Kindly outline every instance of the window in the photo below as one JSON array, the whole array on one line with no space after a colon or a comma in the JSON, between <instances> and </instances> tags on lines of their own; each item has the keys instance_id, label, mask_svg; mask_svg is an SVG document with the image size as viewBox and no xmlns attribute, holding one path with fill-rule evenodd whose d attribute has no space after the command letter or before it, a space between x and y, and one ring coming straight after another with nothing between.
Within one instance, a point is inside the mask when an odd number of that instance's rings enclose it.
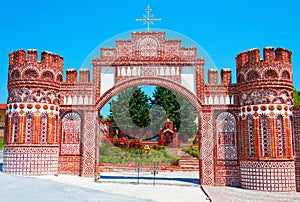
<instances>
[{"instance_id":1,"label":"window","mask_svg":"<svg viewBox=\"0 0 300 202\"><path fill-rule=\"evenodd\" d=\"M51 72L47 71L48 72L44 72L42 75L42 78L51 79L53 79L53 74Z\"/></svg>"},{"instance_id":2,"label":"window","mask_svg":"<svg viewBox=\"0 0 300 202\"><path fill-rule=\"evenodd\" d=\"M274 70L267 70L265 74L265 77L268 78L277 78L278 77L276 71Z\"/></svg>"},{"instance_id":3,"label":"window","mask_svg":"<svg viewBox=\"0 0 300 202\"><path fill-rule=\"evenodd\" d=\"M247 134L248 150L248 157L254 157L255 153L255 144L254 127L253 118L250 116L248 116L247 123Z\"/></svg>"},{"instance_id":4,"label":"window","mask_svg":"<svg viewBox=\"0 0 300 202\"><path fill-rule=\"evenodd\" d=\"M31 114L27 114L26 117L26 123L25 123L26 125L25 126L26 130L24 134L25 135L24 139L24 143L27 144L32 143L33 141L33 124L32 126L33 120L33 115Z\"/></svg>"},{"instance_id":5,"label":"window","mask_svg":"<svg viewBox=\"0 0 300 202\"><path fill-rule=\"evenodd\" d=\"M40 142L41 144L45 144L47 143L48 127L48 115L46 114L42 114L41 119L41 127Z\"/></svg>"},{"instance_id":6,"label":"window","mask_svg":"<svg viewBox=\"0 0 300 202\"><path fill-rule=\"evenodd\" d=\"M25 73L25 75L26 77L37 78L38 76L37 72L34 70L27 70Z\"/></svg>"},{"instance_id":7,"label":"window","mask_svg":"<svg viewBox=\"0 0 300 202\"><path fill-rule=\"evenodd\" d=\"M271 137L269 137L268 121L268 117L266 116L261 116L260 119L260 127L262 139L261 145L262 149L262 156L265 157L271 157Z\"/></svg>"},{"instance_id":8,"label":"window","mask_svg":"<svg viewBox=\"0 0 300 202\"><path fill-rule=\"evenodd\" d=\"M259 79L259 74L257 72L253 71L251 71L248 75L248 80L254 80Z\"/></svg>"}]
</instances>

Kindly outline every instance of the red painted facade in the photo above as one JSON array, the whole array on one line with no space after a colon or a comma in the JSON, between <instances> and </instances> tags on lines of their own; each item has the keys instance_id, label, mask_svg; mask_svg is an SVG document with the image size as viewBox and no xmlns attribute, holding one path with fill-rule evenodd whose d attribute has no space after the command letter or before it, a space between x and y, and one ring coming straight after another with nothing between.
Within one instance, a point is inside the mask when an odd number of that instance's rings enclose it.
<instances>
[{"instance_id":1,"label":"red painted facade","mask_svg":"<svg viewBox=\"0 0 300 202\"><path fill-rule=\"evenodd\" d=\"M220 73L221 82L218 81L219 74L217 69L208 69L208 84L204 80L204 69L205 59L197 57L197 49L193 47L181 47L181 40L167 40L165 32L133 32L130 40L116 40L116 48L101 48L99 57L92 60L93 67L92 80L88 69L82 69L78 72L74 69L67 69L66 74L66 81L63 81L63 57L44 51L39 62L36 50L19 50L9 54L8 99L6 117L5 145L3 171L7 173L25 175L38 175L64 173L86 176L93 176L97 174L98 145L101 138L98 112L112 97L129 88L144 85L156 85L168 88L181 94L197 109L199 120L199 146L200 150L199 167L201 183L207 185L217 185L240 186L249 189L276 191L300 191L300 167L299 132L300 108L293 108L292 89L293 91L291 52L281 48L264 48L262 59L258 48L238 54L236 58L237 83L232 83L231 69L222 69Z\"/></svg>"}]
</instances>

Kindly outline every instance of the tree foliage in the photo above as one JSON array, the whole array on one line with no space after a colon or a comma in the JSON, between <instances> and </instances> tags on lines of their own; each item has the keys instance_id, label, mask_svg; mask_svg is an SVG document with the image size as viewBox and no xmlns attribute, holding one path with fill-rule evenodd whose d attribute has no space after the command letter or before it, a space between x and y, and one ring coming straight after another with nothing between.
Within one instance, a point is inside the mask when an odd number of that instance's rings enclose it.
<instances>
[{"instance_id":1,"label":"tree foliage","mask_svg":"<svg viewBox=\"0 0 300 202\"><path fill-rule=\"evenodd\" d=\"M165 111L166 115L175 125L178 130L180 127L181 116L180 109L180 105L175 94L170 90L163 87L157 86L154 91L153 94L152 105L158 105L162 107ZM156 122L160 122L162 121L160 117L157 117L157 120L152 120Z\"/></svg>"},{"instance_id":2,"label":"tree foliage","mask_svg":"<svg viewBox=\"0 0 300 202\"><path fill-rule=\"evenodd\" d=\"M293 92L294 106L300 106L300 92L295 90Z\"/></svg>"},{"instance_id":3,"label":"tree foliage","mask_svg":"<svg viewBox=\"0 0 300 202\"><path fill-rule=\"evenodd\" d=\"M151 134L153 136L158 134L164 123L166 118L169 118L174 124L178 132L179 138L182 139L185 137L192 137L197 133L197 128L195 108L182 96L178 93L175 93L170 90L163 87L157 86L154 91L152 99L150 98L138 87L126 90L119 94L110 104L110 109L111 113L109 119L114 120L121 131L131 136L137 136L143 133L143 136L147 136L147 134Z\"/></svg>"},{"instance_id":4,"label":"tree foliage","mask_svg":"<svg viewBox=\"0 0 300 202\"><path fill-rule=\"evenodd\" d=\"M115 121L116 124L121 131L127 134L133 135L137 135L140 129L148 126L150 123L149 111L151 106L150 103L150 99L140 88L136 87L124 91L117 95L117 98L112 100L110 104L110 115L109 119Z\"/></svg>"}]
</instances>

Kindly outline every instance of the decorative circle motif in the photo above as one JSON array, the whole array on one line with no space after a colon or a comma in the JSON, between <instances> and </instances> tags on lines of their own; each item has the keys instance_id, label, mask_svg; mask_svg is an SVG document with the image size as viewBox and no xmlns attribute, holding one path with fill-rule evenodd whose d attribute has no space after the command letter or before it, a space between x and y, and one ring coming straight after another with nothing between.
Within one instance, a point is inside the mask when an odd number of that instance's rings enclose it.
<instances>
[{"instance_id":1,"label":"decorative circle motif","mask_svg":"<svg viewBox=\"0 0 300 202\"><path fill-rule=\"evenodd\" d=\"M251 106L247 106L247 111L250 112L251 112L252 108L251 110Z\"/></svg>"},{"instance_id":2,"label":"decorative circle motif","mask_svg":"<svg viewBox=\"0 0 300 202\"><path fill-rule=\"evenodd\" d=\"M47 110L48 109L48 105L43 105L43 109Z\"/></svg>"},{"instance_id":3,"label":"decorative circle motif","mask_svg":"<svg viewBox=\"0 0 300 202\"><path fill-rule=\"evenodd\" d=\"M268 108L267 107L266 105L261 105L261 110L264 111Z\"/></svg>"},{"instance_id":4,"label":"decorative circle motif","mask_svg":"<svg viewBox=\"0 0 300 202\"><path fill-rule=\"evenodd\" d=\"M259 109L259 107L255 105L254 107L253 105L253 110L256 111L260 110Z\"/></svg>"},{"instance_id":5,"label":"decorative circle motif","mask_svg":"<svg viewBox=\"0 0 300 202\"><path fill-rule=\"evenodd\" d=\"M22 110L25 106L22 102L19 106Z\"/></svg>"},{"instance_id":6,"label":"decorative circle motif","mask_svg":"<svg viewBox=\"0 0 300 202\"><path fill-rule=\"evenodd\" d=\"M285 105L284 108L285 111L288 111L288 106Z\"/></svg>"},{"instance_id":7,"label":"decorative circle motif","mask_svg":"<svg viewBox=\"0 0 300 202\"><path fill-rule=\"evenodd\" d=\"M50 110L54 110L54 106L52 104L50 107Z\"/></svg>"},{"instance_id":8,"label":"decorative circle motif","mask_svg":"<svg viewBox=\"0 0 300 202\"><path fill-rule=\"evenodd\" d=\"M14 109L17 109L18 107L17 103L16 105L15 103L13 106Z\"/></svg>"},{"instance_id":9,"label":"decorative circle motif","mask_svg":"<svg viewBox=\"0 0 300 202\"><path fill-rule=\"evenodd\" d=\"M245 112L246 110L243 106L242 108L242 112Z\"/></svg>"},{"instance_id":10,"label":"decorative circle motif","mask_svg":"<svg viewBox=\"0 0 300 202\"><path fill-rule=\"evenodd\" d=\"M33 104L27 104L27 108L30 109L34 108L33 107Z\"/></svg>"},{"instance_id":11,"label":"decorative circle motif","mask_svg":"<svg viewBox=\"0 0 300 202\"><path fill-rule=\"evenodd\" d=\"M281 105L277 105L277 109L280 110L282 110L282 106Z\"/></svg>"},{"instance_id":12,"label":"decorative circle motif","mask_svg":"<svg viewBox=\"0 0 300 202\"><path fill-rule=\"evenodd\" d=\"M35 107L36 109L40 109L41 107L41 105L40 104L36 104Z\"/></svg>"},{"instance_id":13,"label":"decorative circle motif","mask_svg":"<svg viewBox=\"0 0 300 202\"><path fill-rule=\"evenodd\" d=\"M269 108L269 110L274 110L275 109L274 105L270 105Z\"/></svg>"}]
</instances>

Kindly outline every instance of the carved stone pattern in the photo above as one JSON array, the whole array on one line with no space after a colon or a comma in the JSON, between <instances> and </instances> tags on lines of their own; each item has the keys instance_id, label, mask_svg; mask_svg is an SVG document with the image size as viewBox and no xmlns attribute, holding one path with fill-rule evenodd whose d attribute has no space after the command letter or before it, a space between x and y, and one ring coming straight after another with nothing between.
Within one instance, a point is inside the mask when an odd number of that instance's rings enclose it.
<instances>
[{"instance_id":1,"label":"carved stone pattern","mask_svg":"<svg viewBox=\"0 0 300 202\"><path fill-rule=\"evenodd\" d=\"M94 114L94 112L86 112L85 114L85 118L84 127L85 135L83 141L83 152L84 150L83 157L83 175L86 176L93 176L95 171L95 165L96 157L95 153L96 147L95 149L96 139L96 118Z\"/></svg>"},{"instance_id":2,"label":"carved stone pattern","mask_svg":"<svg viewBox=\"0 0 300 202\"><path fill-rule=\"evenodd\" d=\"M287 162L273 161L262 162L254 161L240 161L241 177L241 184L243 188L260 190L271 191L295 191L295 179L294 175L295 171L295 166L294 161L285 161Z\"/></svg>"},{"instance_id":3,"label":"carved stone pattern","mask_svg":"<svg viewBox=\"0 0 300 202\"><path fill-rule=\"evenodd\" d=\"M216 122L217 122L216 126L217 130L217 134L218 138L217 137L218 142L217 149L217 155L218 159L231 160L237 160L236 136L235 134L236 132L236 122L235 118L231 113L227 112L222 112L222 113L218 115Z\"/></svg>"},{"instance_id":4,"label":"carved stone pattern","mask_svg":"<svg viewBox=\"0 0 300 202\"><path fill-rule=\"evenodd\" d=\"M147 38L142 39L139 44L140 55L144 57L156 57L157 55L158 47L159 47L158 43L154 38L150 37L145 37Z\"/></svg>"},{"instance_id":5,"label":"carved stone pattern","mask_svg":"<svg viewBox=\"0 0 300 202\"><path fill-rule=\"evenodd\" d=\"M3 167L3 172L18 175L44 175L57 174L58 168L58 147L5 147L4 152L3 158L4 162ZM22 162L19 160L22 159Z\"/></svg>"},{"instance_id":6,"label":"carved stone pattern","mask_svg":"<svg viewBox=\"0 0 300 202\"><path fill-rule=\"evenodd\" d=\"M202 117L202 138L201 136L202 142L200 154L200 158L202 158L203 177L202 181L204 185L214 185L214 167L213 148L214 144L213 137L212 118L212 114L210 113L203 113L201 117Z\"/></svg>"},{"instance_id":7,"label":"carved stone pattern","mask_svg":"<svg viewBox=\"0 0 300 202\"><path fill-rule=\"evenodd\" d=\"M61 154L68 154L79 155L80 153L80 146L81 126L81 120L80 115L74 112L70 112L72 113L67 113L62 119L62 140L61 145L62 143L61 150Z\"/></svg>"}]
</instances>

